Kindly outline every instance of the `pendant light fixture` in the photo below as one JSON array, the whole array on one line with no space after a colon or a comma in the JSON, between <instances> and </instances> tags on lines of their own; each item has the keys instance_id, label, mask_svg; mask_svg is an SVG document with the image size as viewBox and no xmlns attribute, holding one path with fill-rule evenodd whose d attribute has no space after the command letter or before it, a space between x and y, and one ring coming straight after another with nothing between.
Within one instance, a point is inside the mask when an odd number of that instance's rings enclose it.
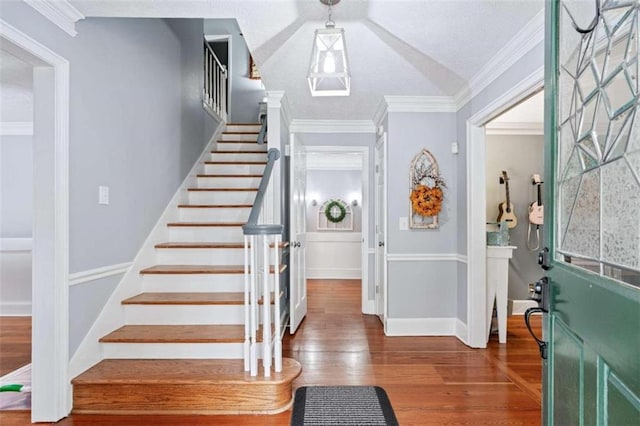
<instances>
[{"instance_id":1,"label":"pendant light fixture","mask_svg":"<svg viewBox=\"0 0 640 426\"><path fill-rule=\"evenodd\" d=\"M312 96L350 96L350 77L344 33L344 29L335 27L335 23L332 19L332 6L340 2L340 0L320 0L320 2L328 6L328 19L325 24L325 28L316 30L313 43L312 52L308 75L309 86Z\"/></svg>"}]
</instances>

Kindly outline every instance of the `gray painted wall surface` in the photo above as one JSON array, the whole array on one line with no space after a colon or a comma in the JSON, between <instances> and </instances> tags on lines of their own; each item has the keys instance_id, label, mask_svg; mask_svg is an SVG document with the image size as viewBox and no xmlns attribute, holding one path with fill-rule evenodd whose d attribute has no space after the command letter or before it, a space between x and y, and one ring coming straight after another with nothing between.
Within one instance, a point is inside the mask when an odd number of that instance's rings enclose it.
<instances>
[{"instance_id":1,"label":"gray painted wall surface","mask_svg":"<svg viewBox=\"0 0 640 426\"><path fill-rule=\"evenodd\" d=\"M0 10L2 19L67 59L70 64L70 223L70 273L131 261L202 149L203 130L195 130L193 140L183 140L183 126L190 126L192 114L204 117L183 96L195 100L195 94L184 94L184 76L187 72L179 40L165 20L97 18L81 20L76 25L78 36L70 37L23 2L7 2ZM72 322L95 318L107 297L90 291L80 293L75 287L70 289L70 317ZM97 205L98 184L110 186L110 205ZM69 342L79 343L86 330L73 330ZM83 319L75 316L83 308L78 305L91 307L91 314L82 310ZM201 20L192 23L202 29Z\"/></svg>"},{"instance_id":2,"label":"gray painted wall surface","mask_svg":"<svg viewBox=\"0 0 640 426\"><path fill-rule=\"evenodd\" d=\"M389 255L424 254L457 254L456 194L457 190L455 167L456 157L450 152L451 143L456 140L455 113L388 113L388 144L387 220L388 224L387 247ZM455 261L390 261L388 268L389 318L427 318L456 317L457 266ZM443 207L439 217L439 229L419 229L399 230L400 217L408 217L410 206L409 196L411 189L409 170L412 159L424 148L428 149L438 161L440 173L447 185Z\"/></svg>"},{"instance_id":3,"label":"gray painted wall surface","mask_svg":"<svg viewBox=\"0 0 640 426\"><path fill-rule=\"evenodd\" d=\"M510 179L509 184L510 200L513 204L518 223L516 227L510 230L510 244L518 247L514 252L509 264L509 283L508 298L518 300L528 299L528 283L534 283L542 274L537 262L537 251L528 250L527 244L529 203L536 200L536 187L532 185L532 174L536 173L543 176L543 158L544 136L506 136L488 135L486 139L487 165L487 217L489 221L495 220L499 211L497 205L505 200L505 192L504 185L499 185L499 177L502 170L506 170ZM535 225L532 225L532 242L535 248ZM540 234L541 239L543 231L541 227Z\"/></svg>"},{"instance_id":4,"label":"gray painted wall surface","mask_svg":"<svg viewBox=\"0 0 640 426\"><path fill-rule=\"evenodd\" d=\"M319 229L317 228L318 220L318 213L321 208L323 203L330 199L338 198L344 200L347 204L351 204L353 194L360 194L357 199L361 200L362 184L362 172L358 170L307 170L306 200L307 204L307 232L315 232ZM351 206L353 217L353 232L360 232L362 224L362 210L360 205L356 206ZM312 200L312 196L315 197L318 204L315 206L311 205Z\"/></svg>"},{"instance_id":5,"label":"gray painted wall surface","mask_svg":"<svg viewBox=\"0 0 640 426\"><path fill-rule=\"evenodd\" d=\"M69 298L70 303L69 340L69 353L70 359L79 347L84 337L88 332L97 318L103 307L120 281L122 275L116 275L85 283L76 285L70 288Z\"/></svg>"},{"instance_id":6,"label":"gray painted wall surface","mask_svg":"<svg viewBox=\"0 0 640 426\"><path fill-rule=\"evenodd\" d=\"M0 238L28 238L32 237L33 215L33 151L32 136L0 136Z\"/></svg>"},{"instance_id":7,"label":"gray painted wall surface","mask_svg":"<svg viewBox=\"0 0 640 426\"><path fill-rule=\"evenodd\" d=\"M388 224L387 247L389 253L456 253L456 238L457 234L456 217L456 196L457 188L454 164L456 158L450 151L451 143L456 140L455 113L389 113L388 180L387 185L388 201ZM428 149L435 157L439 165L440 173L447 185L444 194L443 210L439 214L439 229L410 229L406 231L399 231L399 217L408 217L410 206L409 198L411 189L409 173L409 169L412 159L424 148Z\"/></svg>"},{"instance_id":8,"label":"gray painted wall surface","mask_svg":"<svg viewBox=\"0 0 640 426\"><path fill-rule=\"evenodd\" d=\"M250 80L249 75L249 51L241 30L235 19L205 19L204 24L204 35L231 35L231 67L229 76L231 80L231 102L228 121L232 123L258 123L259 102L264 98L265 93L261 80Z\"/></svg>"},{"instance_id":9,"label":"gray painted wall surface","mask_svg":"<svg viewBox=\"0 0 640 426\"><path fill-rule=\"evenodd\" d=\"M443 262L388 262L388 318L456 318L457 300L456 282L457 268L457 262L453 261Z\"/></svg>"}]
</instances>

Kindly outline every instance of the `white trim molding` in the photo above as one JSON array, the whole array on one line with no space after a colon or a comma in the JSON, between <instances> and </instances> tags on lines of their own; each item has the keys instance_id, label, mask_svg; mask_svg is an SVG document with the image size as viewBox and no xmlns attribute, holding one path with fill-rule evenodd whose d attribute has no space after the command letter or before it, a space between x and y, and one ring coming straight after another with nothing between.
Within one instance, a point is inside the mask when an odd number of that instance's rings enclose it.
<instances>
[{"instance_id":1,"label":"white trim molding","mask_svg":"<svg viewBox=\"0 0 640 426\"><path fill-rule=\"evenodd\" d=\"M33 122L0 122L0 136L33 136Z\"/></svg>"},{"instance_id":2,"label":"white trim molding","mask_svg":"<svg viewBox=\"0 0 640 426\"><path fill-rule=\"evenodd\" d=\"M369 120L310 120L294 119L291 123L290 128L290 132L295 133L374 133L377 131L373 121Z\"/></svg>"},{"instance_id":3,"label":"white trim molding","mask_svg":"<svg viewBox=\"0 0 640 426\"><path fill-rule=\"evenodd\" d=\"M33 242L32 238L0 238L0 252L28 252L32 251L32 244Z\"/></svg>"},{"instance_id":4,"label":"white trim molding","mask_svg":"<svg viewBox=\"0 0 640 426\"><path fill-rule=\"evenodd\" d=\"M455 102L458 108L462 108L466 104L475 96L487 87L504 72L512 66L533 48L544 40L544 10L541 10L502 48L472 77L468 87L460 91L455 97Z\"/></svg>"},{"instance_id":5,"label":"white trim molding","mask_svg":"<svg viewBox=\"0 0 640 426\"><path fill-rule=\"evenodd\" d=\"M44 89L53 93L52 111L53 117L51 135L41 135L52 146L49 152L33 159L51 165L51 170L36 171L35 180L48 177L53 180L49 188L39 190L34 199L33 272L33 296L32 304L33 320L32 336L34 357L32 374L33 378L31 417L32 422L55 422L68 415L71 409L71 385L67 374L69 363L69 306L68 289L69 223L69 96L70 79L69 61L0 18L0 37L6 40L39 61L34 72L47 73L46 67L51 68L53 76L52 86Z\"/></svg>"},{"instance_id":6,"label":"white trim molding","mask_svg":"<svg viewBox=\"0 0 640 426\"><path fill-rule=\"evenodd\" d=\"M4 302L0 302L0 316L32 316L32 304L30 301L20 302L6 302L2 301Z\"/></svg>"},{"instance_id":7,"label":"white trim molding","mask_svg":"<svg viewBox=\"0 0 640 426\"><path fill-rule=\"evenodd\" d=\"M386 336L455 336L457 328L457 318L386 318Z\"/></svg>"},{"instance_id":8,"label":"white trim molding","mask_svg":"<svg viewBox=\"0 0 640 426\"><path fill-rule=\"evenodd\" d=\"M446 96L392 96L386 95L384 99L386 103L388 112L456 112L458 108L454 98ZM385 116L377 111L376 116L380 115Z\"/></svg>"},{"instance_id":9,"label":"white trim molding","mask_svg":"<svg viewBox=\"0 0 640 426\"><path fill-rule=\"evenodd\" d=\"M464 343L464 344L469 345L467 341L468 335L467 325L459 319L456 319L455 328L455 334L458 339Z\"/></svg>"},{"instance_id":10,"label":"white trim molding","mask_svg":"<svg viewBox=\"0 0 640 426\"><path fill-rule=\"evenodd\" d=\"M89 282L116 275L124 274L128 272L133 263L134 262L127 262L123 263L117 264L74 273L69 275L69 286L73 286Z\"/></svg>"},{"instance_id":11,"label":"white trim molding","mask_svg":"<svg viewBox=\"0 0 640 426\"><path fill-rule=\"evenodd\" d=\"M455 261L463 263L467 263L467 257L456 253L402 253L398 254L394 253L392 254L387 254L386 259L390 262L407 262L430 261Z\"/></svg>"},{"instance_id":12,"label":"white trim molding","mask_svg":"<svg viewBox=\"0 0 640 426\"><path fill-rule=\"evenodd\" d=\"M498 122L492 121L486 125L486 134L489 135L529 135L540 136L544 134L543 122Z\"/></svg>"},{"instance_id":13,"label":"white trim molding","mask_svg":"<svg viewBox=\"0 0 640 426\"><path fill-rule=\"evenodd\" d=\"M26 3L46 18L71 36L75 37L78 34L74 26L77 21L85 18L85 16L76 9L68 0L24 0Z\"/></svg>"}]
</instances>

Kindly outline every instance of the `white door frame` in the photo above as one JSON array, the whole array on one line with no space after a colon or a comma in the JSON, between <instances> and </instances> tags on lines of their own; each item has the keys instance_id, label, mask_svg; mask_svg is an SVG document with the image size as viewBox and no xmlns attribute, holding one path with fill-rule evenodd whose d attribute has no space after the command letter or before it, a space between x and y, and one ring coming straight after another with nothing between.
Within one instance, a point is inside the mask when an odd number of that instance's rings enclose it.
<instances>
[{"instance_id":1,"label":"white door frame","mask_svg":"<svg viewBox=\"0 0 640 426\"><path fill-rule=\"evenodd\" d=\"M486 304L486 151L485 128L486 123L535 93L543 87L544 79L544 68L540 67L519 83L469 118L466 123L467 145L467 249L468 257L467 280L467 339L466 343L472 347L485 348L487 343Z\"/></svg>"},{"instance_id":2,"label":"white door frame","mask_svg":"<svg viewBox=\"0 0 640 426\"><path fill-rule=\"evenodd\" d=\"M382 168L384 186L382 199L379 199L377 190L378 182L377 170L375 174L373 187L376 195L375 200L374 213L375 221L374 228L380 225L383 229L382 233L386 240L388 227L385 213L383 217L378 217L377 215L381 208L383 212L387 212L387 197L386 184L388 181L387 158L387 133L385 131L377 140L375 150L375 164L377 168L379 163L378 151L382 150L383 167ZM387 310L388 304L387 300L388 296L387 275L387 254L386 241L382 249L382 265L378 265L379 258L378 253L379 247L374 247L374 257L375 285L382 283L382 288L377 288L376 299L376 313L382 321L385 335L387 331ZM383 308L381 312L378 301L378 294L382 295ZM382 277L377 276L380 270L380 266L382 266ZM378 233L376 228L374 232L377 240Z\"/></svg>"},{"instance_id":3,"label":"white door frame","mask_svg":"<svg viewBox=\"0 0 640 426\"><path fill-rule=\"evenodd\" d=\"M68 296L69 210L69 62L37 41L0 19L0 37L3 41L3 48L35 65L34 74L43 75L50 69L52 87L47 83L43 89L48 92L44 96L52 100L53 116L43 127L39 126L36 108L34 126L34 163L39 167L34 167L34 186L44 182L52 182L34 189L33 261L32 310L32 403L31 418L33 422L56 421L68 415L71 408L71 390L70 379L67 375L69 359L69 301ZM34 91L39 90L35 80ZM52 140L53 146L47 145Z\"/></svg>"},{"instance_id":4,"label":"white door frame","mask_svg":"<svg viewBox=\"0 0 640 426\"><path fill-rule=\"evenodd\" d=\"M351 152L362 154L362 167L361 171L362 181L362 198L361 207L362 211L361 224L362 245L361 262L361 308L363 313L368 314L376 314L375 299L369 300L368 296L369 266L369 202L370 198L369 165L369 147L365 146L353 146L349 145L329 146L307 145L307 152L321 152L325 153L334 152L338 152L342 153Z\"/></svg>"}]
</instances>

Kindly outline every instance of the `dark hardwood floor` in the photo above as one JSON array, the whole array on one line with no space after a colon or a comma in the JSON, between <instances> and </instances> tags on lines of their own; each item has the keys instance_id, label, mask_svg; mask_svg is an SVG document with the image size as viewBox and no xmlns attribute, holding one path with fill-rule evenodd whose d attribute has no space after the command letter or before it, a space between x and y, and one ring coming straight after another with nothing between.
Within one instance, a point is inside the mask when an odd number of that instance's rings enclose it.
<instances>
[{"instance_id":1,"label":"dark hardwood floor","mask_svg":"<svg viewBox=\"0 0 640 426\"><path fill-rule=\"evenodd\" d=\"M470 349L453 337L385 337L378 317L360 314L360 281L316 280L308 282L308 315L294 336L286 336L284 343L284 356L297 359L303 365L303 374L294 382L295 387L310 385L378 385L386 390L401 425L540 425L541 365L536 344L528 334L521 316L510 317L508 321L508 344L498 344L497 335L492 335L487 349ZM58 423L67 425L288 425L291 411L271 416L117 416L72 415ZM29 424L29 413L4 413L0 414L0 426ZM540 319L536 317L536 327L540 328Z\"/></svg>"}]
</instances>

